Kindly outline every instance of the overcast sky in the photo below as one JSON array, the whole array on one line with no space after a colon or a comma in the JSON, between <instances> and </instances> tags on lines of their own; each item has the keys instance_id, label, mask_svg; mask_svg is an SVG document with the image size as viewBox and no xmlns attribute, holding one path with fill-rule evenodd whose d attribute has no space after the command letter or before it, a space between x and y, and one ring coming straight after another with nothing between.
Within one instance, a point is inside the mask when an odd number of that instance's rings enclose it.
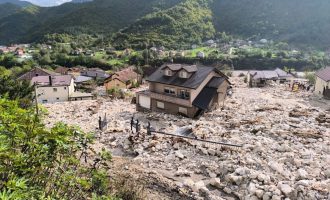
<instances>
[{"instance_id":1,"label":"overcast sky","mask_svg":"<svg viewBox=\"0 0 330 200\"><path fill-rule=\"evenodd\" d=\"M25 0L31 2L34 4L41 6L52 6L59 5L63 3L71 1L72 0Z\"/></svg>"}]
</instances>

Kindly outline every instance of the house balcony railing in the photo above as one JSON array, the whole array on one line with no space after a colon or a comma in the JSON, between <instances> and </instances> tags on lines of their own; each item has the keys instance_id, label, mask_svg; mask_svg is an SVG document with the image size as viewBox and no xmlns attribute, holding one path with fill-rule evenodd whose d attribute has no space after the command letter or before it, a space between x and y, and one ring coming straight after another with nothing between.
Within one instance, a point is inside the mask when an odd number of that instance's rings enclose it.
<instances>
[{"instance_id":1,"label":"house balcony railing","mask_svg":"<svg viewBox=\"0 0 330 200\"><path fill-rule=\"evenodd\" d=\"M136 93L139 95L142 95L150 97L150 98L158 100L172 103L187 107L192 107L192 105L189 99L182 98L179 94L179 96L174 95L164 94L152 92L148 90L147 90Z\"/></svg>"}]
</instances>

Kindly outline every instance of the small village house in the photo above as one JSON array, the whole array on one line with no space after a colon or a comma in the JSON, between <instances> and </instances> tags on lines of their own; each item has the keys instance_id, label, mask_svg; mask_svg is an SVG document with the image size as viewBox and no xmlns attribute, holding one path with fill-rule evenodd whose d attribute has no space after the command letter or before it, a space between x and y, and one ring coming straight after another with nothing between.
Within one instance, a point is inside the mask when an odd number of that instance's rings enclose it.
<instances>
[{"instance_id":1,"label":"small village house","mask_svg":"<svg viewBox=\"0 0 330 200\"><path fill-rule=\"evenodd\" d=\"M97 79L105 79L109 77L109 74L107 73L103 70L99 68L88 68L86 69L85 69L81 71L81 75L84 76L91 77Z\"/></svg>"},{"instance_id":2,"label":"small village house","mask_svg":"<svg viewBox=\"0 0 330 200\"><path fill-rule=\"evenodd\" d=\"M265 70L263 71L249 71L247 75L247 82L250 88L251 87L263 87L270 81L274 81L278 79L278 74L274 71L269 71Z\"/></svg>"},{"instance_id":3,"label":"small village house","mask_svg":"<svg viewBox=\"0 0 330 200\"><path fill-rule=\"evenodd\" d=\"M196 57L201 58L205 58L205 53L200 51L198 53L197 51Z\"/></svg>"},{"instance_id":4,"label":"small village house","mask_svg":"<svg viewBox=\"0 0 330 200\"><path fill-rule=\"evenodd\" d=\"M278 79L279 83L282 83L290 81L294 78L294 75L292 73L288 72L285 71L279 68L276 68L275 71L278 75Z\"/></svg>"},{"instance_id":5,"label":"small village house","mask_svg":"<svg viewBox=\"0 0 330 200\"><path fill-rule=\"evenodd\" d=\"M81 69L80 67L76 67L70 68L60 66L56 68L55 71L57 73L63 75L72 75L76 77L76 76L80 76L81 74Z\"/></svg>"},{"instance_id":6,"label":"small village house","mask_svg":"<svg viewBox=\"0 0 330 200\"><path fill-rule=\"evenodd\" d=\"M40 76L50 76L61 75L57 73L56 72L45 69L38 67L34 67L34 68L29 71L30 72L25 73L18 78L19 80L23 80L30 81L32 80L32 78Z\"/></svg>"},{"instance_id":7,"label":"small village house","mask_svg":"<svg viewBox=\"0 0 330 200\"><path fill-rule=\"evenodd\" d=\"M276 81L279 83L283 83L292 81L295 77L292 73L288 72L286 72L283 70L279 68L276 68L274 71L268 70L257 71L253 70L249 71L247 75L247 82L250 88L251 87L263 87L267 85L267 83L270 83Z\"/></svg>"},{"instance_id":8,"label":"small village house","mask_svg":"<svg viewBox=\"0 0 330 200\"><path fill-rule=\"evenodd\" d=\"M316 95L323 96L327 98L330 98L330 67L326 67L326 68L320 70L314 75L316 75L315 92Z\"/></svg>"},{"instance_id":9,"label":"small village house","mask_svg":"<svg viewBox=\"0 0 330 200\"><path fill-rule=\"evenodd\" d=\"M51 103L67 101L72 100L86 100L94 98L91 94L87 93L75 92L75 86L73 77L70 75L58 75L56 76L39 76L32 78L31 83L32 84L36 86L36 94L38 103Z\"/></svg>"},{"instance_id":10,"label":"small village house","mask_svg":"<svg viewBox=\"0 0 330 200\"><path fill-rule=\"evenodd\" d=\"M134 71L134 67L130 67L123 70L117 72L113 74L104 81L104 85L107 91L115 88L121 89L125 89L130 88L135 84L141 81L141 75L140 75Z\"/></svg>"},{"instance_id":11,"label":"small village house","mask_svg":"<svg viewBox=\"0 0 330 200\"><path fill-rule=\"evenodd\" d=\"M148 110L168 113L171 114L180 114L192 118L196 118L202 115L204 112L212 109L221 107L226 97L227 89L230 84L227 76L226 76L214 67L199 66L195 65L173 64L165 64L146 79L149 84L149 90L142 91L137 93L137 111L143 111Z\"/></svg>"}]
</instances>

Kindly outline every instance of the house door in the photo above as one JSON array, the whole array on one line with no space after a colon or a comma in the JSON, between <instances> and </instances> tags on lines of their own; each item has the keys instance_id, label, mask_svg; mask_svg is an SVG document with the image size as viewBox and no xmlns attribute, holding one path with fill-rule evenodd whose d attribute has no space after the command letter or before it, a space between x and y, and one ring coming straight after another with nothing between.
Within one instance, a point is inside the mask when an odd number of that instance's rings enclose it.
<instances>
[{"instance_id":1,"label":"house door","mask_svg":"<svg viewBox=\"0 0 330 200\"><path fill-rule=\"evenodd\" d=\"M151 104L151 100L150 97L144 96L139 96L139 105L144 108L150 109Z\"/></svg>"}]
</instances>

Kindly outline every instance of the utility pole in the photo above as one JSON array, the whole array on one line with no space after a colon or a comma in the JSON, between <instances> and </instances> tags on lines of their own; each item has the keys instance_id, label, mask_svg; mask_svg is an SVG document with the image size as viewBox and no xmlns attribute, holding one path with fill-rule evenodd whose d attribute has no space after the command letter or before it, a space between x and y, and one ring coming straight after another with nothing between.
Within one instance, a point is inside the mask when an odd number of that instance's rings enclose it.
<instances>
[{"instance_id":1,"label":"utility pole","mask_svg":"<svg viewBox=\"0 0 330 200\"><path fill-rule=\"evenodd\" d=\"M36 116L39 116L39 112L38 101L37 96L38 98L37 93L37 85L38 84L34 83L34 88L35 96L35 100L36 112Z\"/></svg>"}]
</instances>

